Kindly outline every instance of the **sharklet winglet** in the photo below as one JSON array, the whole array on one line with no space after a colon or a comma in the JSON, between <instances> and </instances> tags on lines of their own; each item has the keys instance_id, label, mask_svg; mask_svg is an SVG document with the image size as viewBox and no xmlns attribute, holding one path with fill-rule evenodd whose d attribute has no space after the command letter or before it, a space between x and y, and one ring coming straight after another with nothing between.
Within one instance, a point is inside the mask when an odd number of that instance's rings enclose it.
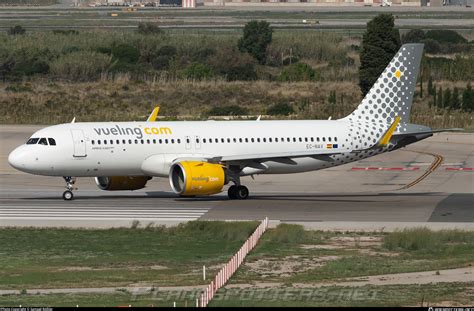
<instances>
[{"instance_id":1,"label":"sharklet winglet","mask_svg":"<svg viewBox=\"0 0 474 311\"><path fill-rule=\"evenodd\" d=\"M159 106L156 106L153 110L151 114L149 116L147 120L147 122L152 122L156 121L156 119L158 115L160 108Z\"/></svg>"}]
</instances>

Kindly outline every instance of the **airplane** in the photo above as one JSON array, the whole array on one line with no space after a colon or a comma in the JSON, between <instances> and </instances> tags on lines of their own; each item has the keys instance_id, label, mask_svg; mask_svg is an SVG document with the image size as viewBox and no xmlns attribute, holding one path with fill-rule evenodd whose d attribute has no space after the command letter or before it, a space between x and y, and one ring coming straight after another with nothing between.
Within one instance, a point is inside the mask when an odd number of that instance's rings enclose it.
<instances>
[{"instance_id":1,"label":"airplane","mask_svg":"<svg viewBox=\"0 0 474 311\"><path fill-rule=\"evenodd\" d=\"M174 122L156 121L159 108L155 108L146 122L74 122L50 126L35 132L26 143L18 147L9 154L8 161L11 166L21 171L32 174L63 177L66 183L63 200L73 200L73 186L77 177L94 177L97 185L101 190L109 191L142 189L152 177L168 177L172 191L181 196L200 196L217 194L223 191L225 185L231 184L227 192L230 199L248 199L249 189L241 184L241 177L262 174L286 174L320 170L356 161L395 150L427 138L438 132L450 130L433 130L429 127L410 123L409 117L424 44L405 44L400 48L359 105L349 116L335 120L266 120L234 121L184 121Z\"/></svg>"}]
</instances>

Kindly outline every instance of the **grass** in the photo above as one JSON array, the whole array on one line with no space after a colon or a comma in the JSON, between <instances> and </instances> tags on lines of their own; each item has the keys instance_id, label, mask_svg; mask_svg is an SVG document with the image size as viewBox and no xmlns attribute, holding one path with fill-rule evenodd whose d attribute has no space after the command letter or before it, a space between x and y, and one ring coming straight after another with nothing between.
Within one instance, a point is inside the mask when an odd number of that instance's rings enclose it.
<instances>
[{"instance_id":1,"label":"grass","mask_svg":"<svg viewBox=\"0 0 474 311\"><path fill-rule=\"evenodd\" d=\"M210 276L215 274L220 264L226 261L256 227L257 222L206 222L197 221L171 228L159 227L97 230L13 228L0 229L0 288L21 290L21 295L0 295L0 305L93 306L172 306L174 301L179 306L193 306L201 290L191 288L173 291L162 290L162 286L202 285L201 268L204 263ZM284 285L276 288L222 289L210 306L419 306L421 302L433 304L445 301L466 305L471 302L474 283L450 283L422 285L396 285L349 287L330 286L315 288L310 285L317 282L344 280L348 277L446 269L467 266L474 263L474 232L457 230L431 231L425 228L406 229L391 233L371 232L338 232L306 231L299 225L280 224L277 228L268 230L257 246L248 256L245 263L231 280L230 284L251 284L255 282L278 282ZM152 290L143 289L132 292L120 288L112 293L39 294L35 289L44 288L99 287L152 286ZM302 265L287 275L265 275L265 269L279 269L279 262L297 261ZM259 271L252 271L248 266L259 260L267 260L268 264ZM329 255L335 258L317 267L304 266ZM293 283L303 284L297 288L292 287ZM364 241L379 241L371 244Z\"/></svg>"},{"instance_id":2,"label":"grass","mask_svg":"<svg viewBox=\"0 0 474 311\"><path fill-rule=\"evenodd\" d=\"M256 222L238 222L230 224L223 222L190 222L186 224L171 228L155 227L140 229L78 230L70 229L20 229L12 228L0 229L0 288L6 289L38 288L124 286L131 283L144 282L161 286L202 284L201 269L203 264L209 266L209 274L217 271L218 265L228 260L256 227Z\"/></svg>"},{"instance_id":3,"label":"grass","mask_svg":"<svg viewBox=\"0 0 474 311\"><path fill-rule=\"evenodd\" d=\"M440 285L435 284L423 285L366 286L358 287L339 287L331 286L320 288L288 288L233 290L223 290L218 293L215 300L211 301L210 307L227 307L231 306L246 307L295 307L357 307L408 306L429 306L438 304L442 302L449 302L448 305L469 306L472 302L472 291L474 287L474 283L467 284L463 283L452 283Z\"/></svg>"},{"instance_id":4,"label":"grass","mask_svg":"<svg viewBox=\"0 0 474 311\"><path fill-rule=\"evenodd\" d=\"M68 123L74 115L78 121L118 121L145 120L155 105L161 106L160 115L175 119L205 120L213 107L238 105L253 115L266 114L268 107L275 103L289 103L297 113L289 119L327 119L330 115L334 119L344 117L354 110L361 100L359 90L355 82L292 82L292 83L269 81L243 82L227 82L219 80L211 81L151 81L133 82L125 75L111 81L107 80L96 82L73 83L40 81L20 83L0 83L0 104L0 124L45 124ZM459 127L467 129L474 128L474 121L471 114L457 111L440 110L428 107L431 99L425 96L423 99L415 98L412 111L411 122L437 128ZM466 83L445 81L440 84L443 88L457 86L462 89ZM330 104L327 100L331 91L336 91L337 104Z\"/></svg>"},{"instance_id":5,"label":"grass","mask_svg":"<svg viewBox=\"0 0 474 311\"><path fill-rule=\"evenodd\" d=\"M248 257L247 262L254 263L263 260L268 261L276 269L289 261L295 263L296 268L292 272L281 275L256 271L245 264L230 282L234 284L257 282L282 282L286 284L299 283L310 283L339 280L351 277L435 270L463 267L474 264L474 232L457 230L450 230L434 232L426 228L409 229L386 234L378 233L367 233L359 235L355 233L343 234L312 231L302 231L295 227L291 229L285 228L282 232L291 231L291 233L280 237L274 237L278 230L271 231L262 238L262 242L257 247ZM365 236L382 239L381 244L364 246L360 239ZM314 267L309 266L305 267L305 263L310 263L331 255L335 260L330 260L319 266ZM334 248L304 248L303 245L334 245ZM349 244L338 245L338 239L352 239ZM283 242L289 238L290 243Z\"/></svg>"}]
</instances>

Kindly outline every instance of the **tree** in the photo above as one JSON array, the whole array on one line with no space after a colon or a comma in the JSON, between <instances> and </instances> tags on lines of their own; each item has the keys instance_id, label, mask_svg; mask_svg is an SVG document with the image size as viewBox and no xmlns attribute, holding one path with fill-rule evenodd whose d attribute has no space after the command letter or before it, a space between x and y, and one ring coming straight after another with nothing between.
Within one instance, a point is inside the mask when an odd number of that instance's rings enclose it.
<instances>
[{"instance_id":1,"label":"tree","mask_svg":"<svg viewBox=\"0 0 474 311\"><path fill-rule=\"evenodd\" d=\"M441 85L438 90L437 107L442 108L443 108L443 91Z\"/></svg>"},{"instance_id":2,"label":"tree","mask_svg":"<svg viewBox=\"0 0 474 311\"><path fill-rule=\"evenodd\" d=\"M365 96L369 90L383 71L400 47L400 37L398 29L394 29L394 17L390 14L380 14L367 23L367 29L363 36L362 43L362 47L360 55L359 80L359 84L362 94Z\"/></svg>"},{"instance_id":3,"label":"tree","mask_svg":"<svg viewBox=\"0 0 474 311\"><path fill-rule=\"evenodd\" d=\"M433 101L431 105L430 103L430 107L435 106L433 107L437 107L437 96L436 89L434 89L433 92Z\"/></svg>"},{"instance_id":4,"label":"tree","mask_svg":"<svg viewBox=\"0 0 474 311\"><path fill-rule=\"evenodd\" d=\"M451 108L451 92L450 88L448 88L444 91L443 98L443 107L448 109Z\"/></svg>"},{"instance_id":5,"label":"tree","mask_svg":"<svg viewBox=\"0 0 474 311\"><path fill-rule=\"evenodd\" d=\"M272 39L272 33L273 31L268 22L264 21L250 21L245 25L243 33L243 37L240 38L238 42L238 47L241 52L247 52L255 58L260 64L264 64L266 60L266 52L267 46L271 43Z\"/></svg>"},{"instance_id":6,"label":"tree","mask_svg":"<svg viewBox=\"0 0 474 311\"><path fill-rule=\"evenodd\" d=\"M430 74L428 81L428 94L432 96L435 94L435 87L433 85L433 81L431 76Z\"/></svg>"},{"instance_id":7,"label":"tree","mask_svg":"<svg viewBox=\"0 0 474 311\"><path fill-rule=\"evenodd\" d=\"M21 26L19 25L15 25L17 26L11 27L9 28L8 33L10 35L21 35L25 34L26 30Z\"/></svg>"},{"instance_id":8,"label":"tree","mask_svg":"<svg viewBox=\"0 0 474 311\"><path fill-rule=\"evenodd\" d=\"M473 111L474 109L474 91L473 91L470 83L468 83L466 88L463 92L462 97L462 109L466 111Z\"/></svg>"},{"instance_id":9,"label":"tree","mask_svg":"<svg viewBox=\"0 0 474 311\"><path fill-rule=\"evenodd\" d=\"M453 109L459 109L461 105L460 101L459 100L459 91L457 87L454 87L451 100L451 105L449 106Z\"/></svg>"}]
</instances>

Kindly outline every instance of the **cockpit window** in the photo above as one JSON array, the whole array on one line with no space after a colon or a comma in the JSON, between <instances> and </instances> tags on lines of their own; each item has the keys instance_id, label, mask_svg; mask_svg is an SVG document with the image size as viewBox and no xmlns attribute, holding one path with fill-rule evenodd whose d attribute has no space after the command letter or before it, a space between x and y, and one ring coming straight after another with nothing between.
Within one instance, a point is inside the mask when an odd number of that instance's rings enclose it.
<instances>
[{"instance_id":1,"label":"cockpit window","mask_svg":"<svg viewBox=\"0 0 474 311\"><path fill-rule=\"evenodd\" d=\"M46 139L47 138L41 138L38 143L38 144L43 145L48 145L48 143Z\"/></svg>"},{"instance_id":2,"label":"cockpit window","mask_svg":"<svg viewBox=\"0 0 474 311\"><path fill-rule=\"evenodd\" d=\"M28 144L36 144L38 142L39 138L31 138L25 143Z\"/></svg>"},{"instance_id":3,"label":"cockpit window","mask_svg":"<svg viewBox=\"0 0 474 311\"><path fill-rule=\"evenodd\" d=\"M56 143L54 139L52 138L48 138L49 145L54 146L56 145Z\"/></svg>"}]
</instances>

